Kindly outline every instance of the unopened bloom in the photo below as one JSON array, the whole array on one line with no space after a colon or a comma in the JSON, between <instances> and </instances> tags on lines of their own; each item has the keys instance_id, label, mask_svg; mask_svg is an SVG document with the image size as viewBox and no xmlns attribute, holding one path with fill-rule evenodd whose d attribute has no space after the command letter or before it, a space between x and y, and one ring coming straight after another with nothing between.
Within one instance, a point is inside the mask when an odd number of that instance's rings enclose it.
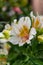
<instances>
[{"instance_id":1,"label":"unopened bloom","mask_svg":"<svg viewBox=\"0 0 43 65\"><path fill-rule=\"evenodd\" d=\"M43 42L43 35L39 35L38 38L38 40L39 42Z\"/></svg>"}]
</instances>

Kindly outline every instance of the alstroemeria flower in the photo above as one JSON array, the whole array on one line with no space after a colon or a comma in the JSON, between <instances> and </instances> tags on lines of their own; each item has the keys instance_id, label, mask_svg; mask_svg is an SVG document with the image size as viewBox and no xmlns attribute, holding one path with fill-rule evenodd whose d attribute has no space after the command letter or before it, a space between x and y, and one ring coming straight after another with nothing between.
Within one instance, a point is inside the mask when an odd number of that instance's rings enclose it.
<instances>
[{"instance_id":1,"label":"alstroemeria flower","mask_svg":"<svg viewBox=\"0 0 43 65\"><path fill-rule=\"evenodd\" d=\"M38 17L36 17L32 23L33 23L32 26L33 27L35 28L39 28L40 26L40 22Z\"/></svg>"},{"instance_id":2,"label":"alstroemeria flower","mask_svg":"<svg viewBox=\"0 0 43 65\"><path fill-rule=\"evenodd\" d=\"M38 16L40 17L36 17L33 23L33 27L37 28L41 28L39 29L43 28L43 20L42 16Z\"/></svg>"},{"instance_id":3,"label":"alstroemeria flower","mask_svg":"<svg viewBox=\"0 0 43 65\"><path fill-rule=\"evenodd\" d=\"M10 35L10 29L11 29L9 24L7 24L6 26L5 24L5 29L1 32L0 33L0 44L1 42L0 46L1 50L0 48L0 54L8 55L8 52L11 46L6 43L9 41Z\"/></svg>"},{"instance_id":4,"label":"alstroemeria flower","mask_svg":"<svg viewBox=\"0 0 43 65\"><path fill-rule=\"evenodd\" d=\"M10 25L12 25L12 31L11 32L12 36L9 41L15 45L15 44L19 44L19 46L21 46L26 43L29 44L31 39L35 36L33 35L36 35L36 30L33 28L31 28L31 21L29 17L21 17L17 23L15 19L14 22Z\"/></svg>"},{"instance_id":5,"label":"alstroemeria flower","mask_svg":"<svg viewBox=\"0 0 43 65\"><path fill-rule=\"evenodd\" d=\"M9 24L7 24L6 26L5 24L5 29L1 32L0 33L0 43L5 43L9 40L11 33L10 35L10 30L11 28Z\"/></svg>"},{"instance_id":6,"label":"alstroemeria flower","mask_svg":"<svg viewBox=\"0 0 43 65\"><path fill-rule=\"evenodd\" d=\"M39 16L38 13L36 17L35 15L34 17L33 12L31 12L30 15L32 18L32 24L33 22L32 26L37 29L38 28L43 28L43 16Z\"/></svg>"}]
</instances>

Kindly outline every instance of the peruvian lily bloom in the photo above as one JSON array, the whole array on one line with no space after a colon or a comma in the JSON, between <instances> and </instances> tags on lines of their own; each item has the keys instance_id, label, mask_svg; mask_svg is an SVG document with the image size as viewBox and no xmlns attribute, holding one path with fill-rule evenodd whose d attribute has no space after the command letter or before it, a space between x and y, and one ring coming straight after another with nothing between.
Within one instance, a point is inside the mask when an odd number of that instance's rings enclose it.
<instances>
[{"instance_id":1,"label":"peruvian lily bloom","mask_svg":"<svg viewBox=\"0 0 43 65\"><path fill-rule=\"evenodd\" d=\"M30 15L32 18L32 26L37 29L38 28L43 28L43 16L40 16L37 12L37 16L35 16L34 17L33 12L31 12Z\"/></svg>"},{"instance_id":2,"label":"peruvian lily bloom","mask_svg":"<svg viewBox=\"0 0 43 65\"><path fill-rule=\"evenodd\" d=\"M33 25L32 26L37 29L38 28L43 28L43 17L41 20L41 16L37 17L36 17L33 22Z\"/></svg>"},{"instance_id":3,"label":"peruvian lily bloom","mask_svg":"<svg viewBox=\"0 0 43 65\"><path fill-rule=\"evenodd\" d=\"M12 36L9 41L14 44L14 45L19 44L19 46L23 46L25 43L29 44L31 40L34 36L35 34L36 36L36 30L33 28L31 28L31 21L29 17L21 17L17 23L17 20L13 20L15 21L11 24L12 28L11 32Z\"/></svg>"},{"instance_id":4,"label":"peruvian lily bloom","mask_svg":"<svg viewBox=\"0 0 43 65\"><path fill-rule=\"evenodd\" d=\"M10 25L8 23L6 26L5 24L5 29L1 32L0 33L0 44L1 42L0 46L1 50L0 48L0 54L8 55L8 52L11 46L8 44L7 43L10 37Z\"/></svg>"},{"instance_id":5,"label":"peruvian lily bloom","mask_svg":"<svg viewBox=\"0 0 43 65\"><path fill-rule=\"evenodd\" d=\"M32 27L36 28L36 29L40 27L40 21L38 17L36 17L32 23Z\"/></svg>"},{"instance_id":6,"label":"peruvian lily bloom","mask_svg":"<svg viewBox=\"0 0 43 65\"><path fill-rule=\"evenodd\" d=\"M5 24L5 29L1 32L0 33L0 43L4 43L8 42L8 41L10 37L10 25L8 23L6 26Z\"/></svg>"}]
</instances>

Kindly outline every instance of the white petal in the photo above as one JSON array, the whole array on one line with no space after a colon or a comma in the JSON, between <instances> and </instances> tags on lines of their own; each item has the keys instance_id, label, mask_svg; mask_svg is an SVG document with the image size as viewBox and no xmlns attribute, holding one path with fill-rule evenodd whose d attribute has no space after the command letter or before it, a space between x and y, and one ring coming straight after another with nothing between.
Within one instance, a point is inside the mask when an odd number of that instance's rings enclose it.
<instances>
[{"instance_id":1,"label":"white petal","mask_svg":"<svg viewBox=\"0 0 43 65\"><path fill-rule=\"evenodd\" d=\"M35 16L33 15L33 11L31 11L30 16L35 19Z\"/></svg>"},{"instance_id":2,"label":"white petal","mask_svg":"<svg viewBox=\"0 0 43 65\"><path fill-rule=\"evenodd\" d=\"M35 36L31 35L29 36L29 40L33 39L33 37Z\"/></svg>"},{"instance_id":3,"label":"white petal","mask_svg":"<svg viewBox=\"0 0 43 65\"><path fill-rule=\"evenodd\" d=\"M18 25L16 24L12 24L12 31L14 31L14 33L19 34L19 32Z\"/></svg>"},{"instance_id":4,"label":"white petal","mask_svg":"<svg viewBox=\"0 0 43 65\"><path fill-rule=\"evenodd\" d=\"M42 29L43 27L43 16L40 16L40 25Z\"/></svg>"},{"instance_id":5,"label":"white petal","mask_svg":"<svg viewBox=\"0 0 43 65\"><path fill-rule=\"evenodd\" d=\"M36 36L36 32L35 28L32 28L30 32L29 39L30 41L34 36L35 34Z\"/></svg>"},{"instance_id":6,"label":"white petal","mask_svg":"<svg viewBox=\"0 0 43 65\"><path fill-rule=\"evenodd\" d=\"M19 44L20 39L18 37L14 36L9 39L9 40L12 44L17 45L15 44Z\"/></svg>"},{"instance_id":7,"label":"white petal","mask_svg":"<svg viewBox=\"0 0 43 65\"><path fill-rule=\"evenodd\" d=\"M5 26L5 29L9 29L10 27L9 23L8 25L7 23Z\"/></svg>"},{"instance_id":8,"label":"white petal","mask_svg":"<svg viewBox=\"0 0 43 65\"><path fill-rule=\"evenodd\" d=\"M30 35L36 35L36 29L34 28L32 28L30 32Z\"/></svg>"},{"instance_id":9,"label":"white petal","mask_svg":"<svg viewBox=\"0 0 43 65\"><path fill-rule=\"evenodd\" d=\"M4 39L0 39L0 43L5 43L9 40Z\"/></svg>"},{"instance_id":10,"label":"white petal","mask_svg":"<svg viewBox=\"0 0 43 65\"><path fill-rule=\"evenodd\" d=\"M40 20L42 20L43 22L43 16L39 16Z\"/></svg>"},{"instance_id":11,"label":"white petal","mask_svg":"<svg viewBox=\"0 0 43 65\"><path fill-rule=\"evenodd\" d=\"M25 17L21 17L19 20L18 24L21 24L21 26L23 22L24 24Z\"/></svg>"},{"instance_id":12,"label":"white petal","mask_svg":"<svg viewBox=\"0 0 43 65\"><path fill-rule=\"evenodd\" d=\"M13 39L10 39L10 42L15 45L18 44L18 41Z\"/></svg>"},{"instance_id":13,"label":"white petal","mask_svg":"<svg viewBox=\"0 0 43 65\"><path fill-rule=\"evenodd\" d=\"M18 34L20 33L18 28L16 26L15 29L14 29L17 35Z\"/></svg>"},{"instance_id":14,"label":"white petal","mask_svg":"<svg viewBox=\"0 0 43 65\"><path fill-rule=\"evenodd\" d=\"M22 29L24 23L21 24L20 22L18 25L18 28L19 30Z\"/></svg>"},{"instance_id":15,"label":"white petal","mask_svg":"<svg viewBox=\"0 0 43 65\"><path fill-rule=\"evenodd\" d=\"M18 23L17 22L17 19L14 19L14 24Z\"/></svg>"},{"instance_id":16,"label":"white petal","mask_svg":"<svg viewBox=\"0 0 43 65\"><path fill-rule=\"evenodd\" d=\"M18 23L20 29L21 28L22 28L23 25L28 27L29 29L31 25L31 21L29 17L21 17Z\"/></svg>"},{"instance_id":17,"label":"white petal","mask_svg":"<svg viewBox=\"0 0 43 65\"><path fill-rule=\"evenodd\" d=\"M28 43L26 44L30 44L31 41L29 40L25 41Z\"/></svg>"},{"instance_id":18,"label":"white petal","mask_svg":"<svg viewBox=\"0 0 43 65\"><path fill-rule=\"evenodd\" d=\"M22 46L26 43L22 42L24 43L19 43L19 46Z\"/></svg>"},{"instance_id":19,"label":"white petal","mask_svg":"<svg viewBox=\"0 0 43 65\"><path fill-rule=\"evenodd\" d=\"M24 19L25 21L24 17L21 17L18 22L18 25L19 29L23 27L22 26L24 25Z\"/></svg>"},{"instance_id":20,"label":"white petal","mask_svg":"<svg viewBox=\"0 0 43 65\"><path fill-rule=\"evenodd\" d=\"M15 20L11 23L12 28L14 28L15 25L16 27L17 23L17 19L13 19Z\"/></svg>"},{"instance_id":21,"label":"white petal","mask_svg":"<svg viewBox=\"0 0 43 65\"><path fill-rule=\"evenodd\" d=\"M15 35L16 35L16 33L14 29L12 29L10 33L12 36Z\"/></svg>"},{"instance_id":22,"label":"white petal","mask_svg":"<svg viewBox=\"0 0 43 65\"><path fill-rule=\"evenodd\" d=\"M28 27L30 30L31 22L31 21L29 17L25 17L25 20L24 25Z\"/></svg>"},{"instance_id":23,"label":"white petal","mask_svg":"<svg viewBox=\"0 0 43 65\"><path fill-rule=\"evenodd\" d=\"M3 33L1 31L0 33L0 37L4 37Z\"/></svg>"}]
</instances>

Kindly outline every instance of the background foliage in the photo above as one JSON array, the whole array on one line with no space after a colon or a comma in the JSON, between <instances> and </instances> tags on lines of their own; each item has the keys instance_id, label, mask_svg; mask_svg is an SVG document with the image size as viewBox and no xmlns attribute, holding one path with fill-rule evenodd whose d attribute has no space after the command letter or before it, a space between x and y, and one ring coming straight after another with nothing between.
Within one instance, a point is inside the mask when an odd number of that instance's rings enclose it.
<instances>
[{"instance_id":1,"label":"background foliage","mask_svg":"<svg viewBox=\"0 0 43 65\"><path fill-rule=\"evenodd\" d=\"M3 22L4 22L4 24L8 22L8 23L11 22L14 18L19 19L21 16L29 16L30 11L33 9L31 7L29 3L29 0L0 0L0 27L2 27L0 28L1 31L1 28L3 29ZM18 8L16 12L15 9L17 7ZM20 10L18 13L18 9ZM21 12L19 13L19 12ZM2 25L1 25L2 24Z\"/></svg>"}]
</instances>

